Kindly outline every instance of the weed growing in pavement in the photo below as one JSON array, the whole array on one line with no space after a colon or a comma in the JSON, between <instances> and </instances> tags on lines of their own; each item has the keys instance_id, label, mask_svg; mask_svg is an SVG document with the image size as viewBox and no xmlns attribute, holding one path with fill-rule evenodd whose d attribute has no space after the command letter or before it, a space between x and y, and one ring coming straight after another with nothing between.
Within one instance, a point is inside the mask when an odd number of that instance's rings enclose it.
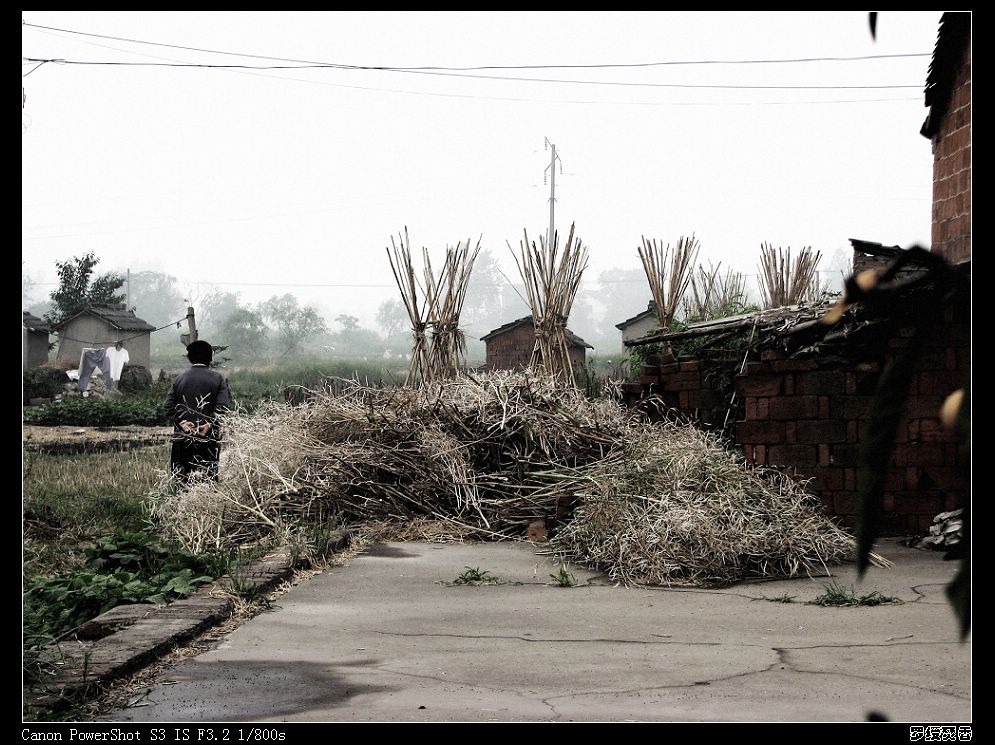
<instances>
[{"instance_id":1,"label":"weed growing in pavement","mask_svg":"<svg viewBox=\"0 0 995 745\"><path fill-rule=\"evenodd\" d=\"M499 584L500 580L495 576L491 575L488 571L466 566L465 571L454 579L452 584L459 585Z\"/></svg>"},{"instance_id":2,"label":"weed growing in pavement","mask_svg":"<svg viewBox=\"0 0 995 745\"><path fill-rule=\"evenodd\" d=\"M834 582L829 584L823 585L825 592L811 601L811 604L822 606L846 607L859 606L876 606L886 604L893 604L903 602L896 597L882 595L878 590L867 594L858 596L851 585L849 589Z\"/></svg>"},{"instance_id":3,"label":"weed growing in pavement","mask_svg":"<svg viewBox=\"0 0 995 745\"><path fill-rule=\"evenodd\" d=\"M576 585L576 580L574 576L566 570L565 566L561 564L558 573L549 575L558 587L572 587Z\"/></svg>"}]
</instances>

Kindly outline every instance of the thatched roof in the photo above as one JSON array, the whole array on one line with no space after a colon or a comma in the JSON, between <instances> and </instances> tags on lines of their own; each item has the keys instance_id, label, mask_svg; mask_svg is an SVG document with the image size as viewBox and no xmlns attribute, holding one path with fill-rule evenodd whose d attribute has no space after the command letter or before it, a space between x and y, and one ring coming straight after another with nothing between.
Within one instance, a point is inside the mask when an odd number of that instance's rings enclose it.
<instances>
[{"instance_id":1,"label":"thatched roof","mask_svg":"<svg viewBox=\"0 0 995 745\"><path fill-rule=\"evenodd\" d=\"M30 331L48 333L50 330L48 323L40 318L27 311L23 311L22 316L22 325Z\"/></svg>"},{"instance_id":2,"label":"thatched roof","mask_svg":"<svg viewBox=\"0 0 995 745\"><path fill-rule=\"evenodd\" d=\"M936 134L948 107L953 90L953 83L960 65L965 47L970 44L972 19L970 12L945 12L941 17L937 39L928 73L925 89L925 104L930 110L921 130L923 136L931 138Z\"/></svg>"},{"instance_id":3,"label":"thatched roof","mask_svg":"<svg viewBox=\"0 0 995 745\"><path fill-rule=\"evenodd\" d=\"M91 305L57 324L55 328L63 328L77 318L85 314L96 316L114 328L122 331L139 332L146 331L151 332L156 330L154 326L135 315L134 311L128 310L122 305Z\"/></svg>"},{"instance_id":4,"label":"thatched roof","mask_svg":"<svg viewBox=\"0 0 995 745\"><path fill-rule=\"evenodd\" d=\"M496 337L527 325L534 329L532 316L527 316L505 324L493 330L486 335L480 338L480 340L486 342ZM590 349L594 349L594 347L572 332L567 329L566 334L567 345L573 347L580 347Z\"/></svg>"}]
</instances>

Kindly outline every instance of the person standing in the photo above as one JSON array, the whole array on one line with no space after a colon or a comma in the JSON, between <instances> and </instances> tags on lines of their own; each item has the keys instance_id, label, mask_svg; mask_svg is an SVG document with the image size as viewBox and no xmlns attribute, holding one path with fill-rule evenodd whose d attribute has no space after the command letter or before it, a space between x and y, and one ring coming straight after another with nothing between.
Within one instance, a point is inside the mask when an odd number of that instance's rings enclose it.
<instances>
[{"instance_id":1,"label":"person standing","mask_svg":"<svg viewBox=\"0 0 995 745\"><path fill-rule=\"evenodd\" d=\"M213 347L205 341L197 340L187 346L187 356L192 366L176 377L173 381L164 403L165 414L174 427L171 450L170 468L182 483L186 483L195 472L202 471L217 479L221 434L217 416L227 411L230 401L230 393L227 382L223 375L209 367L213 357Z\"/></svg>"}]
</instances>

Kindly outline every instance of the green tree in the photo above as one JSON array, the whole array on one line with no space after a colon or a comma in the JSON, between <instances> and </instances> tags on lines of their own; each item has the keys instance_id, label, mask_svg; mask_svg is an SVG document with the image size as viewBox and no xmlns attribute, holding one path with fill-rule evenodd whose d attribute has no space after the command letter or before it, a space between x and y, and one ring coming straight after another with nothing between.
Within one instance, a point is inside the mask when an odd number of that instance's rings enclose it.
<instances>
[{"instance_id":1,"label":"green tree","mask_svg":"<svg viewBox=\"0 0 995 745\"><path fill-rule=\"evenodd\" d=\"M485 248L480 251L475 261L469 280L461 316L460 325L465 328L484 332L504 322L501 317L502 305L502 291L507 282L501 272L498 261L490 249Z\"/></svg>"},{"instance_id":2,"label":"green tree","mask_svg":"<svg viewBox=\"0 0 995 745\"><path fill-rule=\"evenodd\" d=\"M259 313L277 329L283 350L280 356L286 356L299 349L301 345L307 338L323 333L327 330L325 320L313 306L300 307L296 298L288 293L281 296L274 296L259 306Z\"/></svg>"},{"instance_id":3,"label":"green tree","mask_svg":"<svg viewBox=\"0 0 995 745\"><path fill-rule=\"evenodd\" d=\"M267 327L263 316L258 312L248 308L239 307L227 316L217 333L220 342L228 345L231 354L238 356L254 358L259 356L263 350L266 341Z\"/></svg>"},{"instance_id":4,"label":"green tree","mask_svg":"<svg viewBox=\"0 0 995 745\"><path fill-rule=\"evenodd\" d=\"M221 330L228 317L243 308L238 294L215 289L193 303L195 310L198 328L211 335Z\"/></svg>"},{"instance_id":5,"label":"green tree","mask_svg":"<svg viewBox=\"0 0 995 745\"><path fill-rule=\"evenodd\" d=\"M408 313L403 303L396 299L382 302L379 306L376 317L376 321L384 336L387 341L407 327L410 322Z\"/></svg>"},{"instance_id":6,"label":"green tree","mask_svg":"<svg viewBox=\"0 0 995 745\"><path fill-rule=\"evenodd\" d=\"M136 313L154 326L159 327L184 317L186 312L186 302L176 287L176 277L167 274L153 271L143 271L131 274L129 282L129 300Z\"/></svg>"},{"instance_id":7,"label":"green tree","mask_svg":"<svg viewBox=\"0 0 995 745\"><path fill-rule=\"evenodd\" d=\"M100 262L92 251L81 257L76 257L66 262L56 262L59 285L50 295L54 308L45 318L51 323L56 324L74 315L89 305L102 304L116 305L125 301L125 295L118 292L125 282L125 277L115 273L106 273L93 278L94 267Z\"/></svg>"}]
</instances>

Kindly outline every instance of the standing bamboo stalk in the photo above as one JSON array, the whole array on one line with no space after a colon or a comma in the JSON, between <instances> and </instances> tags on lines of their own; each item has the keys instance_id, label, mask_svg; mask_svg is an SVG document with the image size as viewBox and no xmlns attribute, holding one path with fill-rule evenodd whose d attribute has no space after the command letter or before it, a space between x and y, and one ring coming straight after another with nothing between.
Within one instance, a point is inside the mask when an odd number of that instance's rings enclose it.
<instances>
[{"instance_id":1,"label":"standing bamboo stalk","mask_svg":"<svg viewBox=\"0 0 995 745\"><path fill-rule=\"evenodd\" d=\"M657 311L659 323L662 330L669 330L681 300L691 280L692 270L697 258L699 244L693 235L689 238L681 235L671 256L669 244L657 243L656 239L648 240L643 236L641 246L637 248Z\"/></svg>"},{"instance_id":2,"label":"standing bamboo stalk","mask_svg":"<svg viewBox=\"0 0 995 745\"><path fill-rule=\"evenodd\" d=\"M575 235L575 225L571 224L569 235L561 253L557 233L551 246L540 236L539 247L528 239L527 231L523 231L523 237L518 254L509 246L523 281L535 331L535 341L529 364L530 368L540 368L576 388L576 380L567 342L567 320L578 290L581 277L587 264L588 250Z\"/></svg>"}]
</instances>

